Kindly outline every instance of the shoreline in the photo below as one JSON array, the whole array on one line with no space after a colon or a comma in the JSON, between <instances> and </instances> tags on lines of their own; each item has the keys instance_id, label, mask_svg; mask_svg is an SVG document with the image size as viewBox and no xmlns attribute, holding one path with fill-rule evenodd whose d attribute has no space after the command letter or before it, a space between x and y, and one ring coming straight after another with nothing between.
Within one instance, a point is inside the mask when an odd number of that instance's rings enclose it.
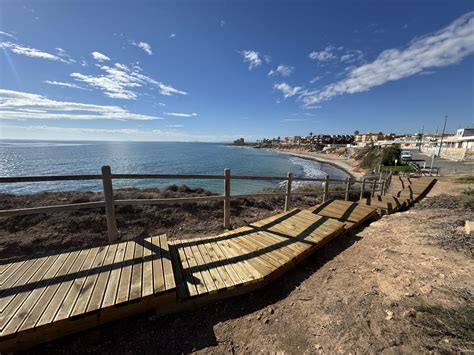
<instances>
[{"instance_id":1,"label":"shoreline","mask_svg":"<svg viewBox=\"0 0 474 355\"><path fill-rule=\"evenodd\" d=\"M297 152L286 150L274 149L270 148L270 150L277 152L286 154L298 157L304 159L316 161L321 163L325 163L330 165L342 171L348 175L353 178L363 178L364 174L352 170L354 167L348 160L340 158L339 159L335 158L331 158L328 156L321 156L321 154L309 152Z\"/></svg>"}]
</instances>

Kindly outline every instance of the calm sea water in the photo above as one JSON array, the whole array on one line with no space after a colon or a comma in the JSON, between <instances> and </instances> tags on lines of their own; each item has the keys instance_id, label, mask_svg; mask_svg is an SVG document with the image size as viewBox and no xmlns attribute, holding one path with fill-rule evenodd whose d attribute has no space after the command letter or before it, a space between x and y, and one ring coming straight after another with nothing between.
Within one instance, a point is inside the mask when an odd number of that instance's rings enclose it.
<instances>
[{"instance_id":1,"label":"calm sea water","mask_svg":"<svg viewBox=\"0 0 474 355\"><path fill-rule=\"evenodd\" d=\"M205 143L130 142L72 142L0 140L0 176L100 174L101 165L110 165L113 173L161 173L184 174L223 174L224 168L230 168L233 175L245 175L285 176L290 171L296 176L323 178L327 175L338 178L346 177L345 173L329 165L260 149L227 146L223 144ZM47 191L98 191L102 189L100 180L85 181L45 182L4 184L0 184L0 193L26 194ZM173 184L186 184L190 186L199 186L218 193L223 192L223 182L219 180L114 180L114 187L161 187ZM232 185L232 194L259 192L266 187L278 186L283 182L273 181L241 181L233 180Z\"/></svg>"}]
</instances>

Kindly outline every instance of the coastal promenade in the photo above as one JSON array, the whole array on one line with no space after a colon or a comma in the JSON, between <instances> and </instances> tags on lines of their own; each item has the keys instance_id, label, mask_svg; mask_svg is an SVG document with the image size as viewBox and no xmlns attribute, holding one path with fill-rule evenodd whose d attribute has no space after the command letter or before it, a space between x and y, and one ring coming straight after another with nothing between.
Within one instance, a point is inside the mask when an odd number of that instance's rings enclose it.
<instances>
[{"instance_id":1,"label":"coastal promenade","mask_svg":"<svg viewBox=\"0 0 474 355\"><path fill-rule=\"evenodd\" d=\"M0 264L0 351L5 352L24 349L46 341L135 314L154 310L159 314L177 312L203 304L248 292L264 287L331 240L366 224L376 217L378 208L369 206L363 201L356 202L328 199L321 204L306 210L294 209L219 235L170 241L163 235L113 243L100 247L80 249L75 251L13 261ZM393 198L406 200L411 204L423 197L437 180L430 178L405 179L394 177L391 193Z\"/></svg>"}]
</instances>

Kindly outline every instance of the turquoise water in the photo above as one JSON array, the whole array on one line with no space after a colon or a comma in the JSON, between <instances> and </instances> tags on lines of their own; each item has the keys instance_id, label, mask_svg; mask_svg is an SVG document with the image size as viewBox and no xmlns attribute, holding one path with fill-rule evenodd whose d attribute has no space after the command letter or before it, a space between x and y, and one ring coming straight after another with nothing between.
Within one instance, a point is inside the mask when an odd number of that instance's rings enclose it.
<instances>
[{"instance_id":1,"label":"turquoise water","mask_svg":"<svg viewBox=\"0 0 474 355\"><path fill-rule=\"evenodd\" d=\"M270 151L245 147L235 147L211 143L128 142L77 142L0 140L0 176L49 175L100 174L101 165L110 165L113 173L214 174L223 174L224 168L230 168L233 175L286 176L287 172L292 172L296 176L323 178L327 175L337 178L346 178L346 173L329 165ZM48 191L98 191L102 189L100 180L82 181L48 182L0 184L0 193L27 194ZM161 187L173 184L186 184L190 186L199 186L218 193L222 193L224 183L220 180L114 180L114 187ZM244 181L234 180L232 184L232 194L260 192L264 187L275 187L281 185L282 181Z\"/></svg>"}]
</instances>

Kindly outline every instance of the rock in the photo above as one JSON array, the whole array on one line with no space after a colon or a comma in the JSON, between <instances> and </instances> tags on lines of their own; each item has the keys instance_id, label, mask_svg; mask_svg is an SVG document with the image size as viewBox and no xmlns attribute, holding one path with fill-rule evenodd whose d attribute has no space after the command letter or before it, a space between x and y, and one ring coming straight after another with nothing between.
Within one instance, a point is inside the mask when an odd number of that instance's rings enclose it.
<instances>
[{"instance_id":1,"label":"rock","mask_svg":"<svg viewBox=\"0 0 474 355\"><path fill-rule=\"evenodd\" d=\"M393 312L389 310L385 310L386 315L385 319L387 320L391 320L392 319L394 314Z\"/></svg>"},{"instance_id":2,"label":"rock","mask_svg":"<svg viewBox=\"0 0 474 355\"><path fill-rule=\"evenodd\" d=\"M432 292L432 286L429 284L427 284L425 285L420 288L420 292L424 294L428 294Z\"/></svg>"},{"instance_id":3,"label":"rock","mask_svg":"<svg viewBox=\"0 0 474 355\"><path fill-rule=\"evenodd\" d=\"M465 233L469 235L474 235L474 222L472 221L465 221Z\"/></svg>"},{"instance_id":4,"label":"rock","mask_svg":"<svg viewBox=\"0 0 474 355\"><path fill-rule=\"evenodd\" d=\"M414 293L410 292L408 292L403 295L406 297L414 297Z\"/></svg>"},{"instance_id":5,"label":"rock","mask_svg":"<svg viewBox=\"0 0 474 355\"><path fill-rule=\"evenodd\" d=\"M416 311L414 309L410 309L405 311L404 311L402 315L405 318L416 317Z\"/></svg>"},{"instance_id":6,"label":"rock","mask_svg":"<svg viewBox=\"0 0 474 355\"><path fill-rule=\"evenodd\" d=\"M268 310L268 311L270 314L274 314L274 310L271 306Z\"/></svg>"},{"instance_id":7,"label":"rock","mask_svg":"<svg viewBox=\"0 0 474 355\"><path fill-rule=\"evenodd\" d=\"M264 321L265 324L268 324L270 321L267 317Z\"/></svg>"},{"instance_id":8,"label":"rock","mask_svg":"<svg viewBox=\"0 0 474 355\"><path fill-rule=\"evenodd\" d=\"M261 319L261 315L259 314L256 319L259 320Z\"/></svg>"}]
</instances>

